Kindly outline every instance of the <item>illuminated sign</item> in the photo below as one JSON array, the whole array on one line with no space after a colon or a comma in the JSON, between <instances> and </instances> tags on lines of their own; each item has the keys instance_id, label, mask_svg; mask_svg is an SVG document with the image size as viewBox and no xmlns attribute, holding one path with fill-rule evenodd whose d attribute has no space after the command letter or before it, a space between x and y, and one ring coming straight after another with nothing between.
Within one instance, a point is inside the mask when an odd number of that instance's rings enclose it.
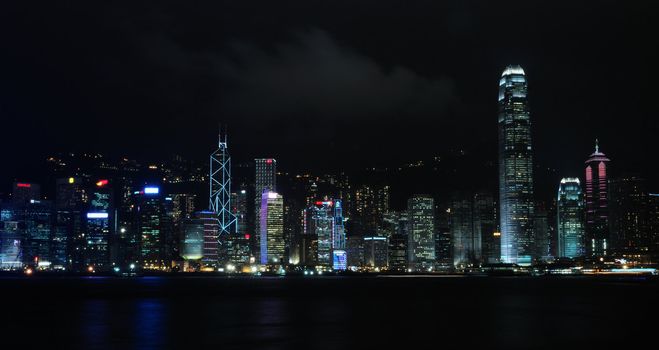
<instances>
[{"instance_id":1,"label":"illuminated sign","mask_svg":"<svg viewBox=\"0 0 659 350\"><path fill-rule=\"evenodd\" d=\"M336 270L346 270L347 266L347 259L346 252L343 250L334 250L333 253L333 269Z\"/></svg>"},{"instance_id":2,"label":"illuminated sign","mask_svg":"<svg viewBox=\"0 0 659 350\"><path fill-rule=\"evenodd\" d=\"M495 237L500 237L501 235L501 233L499 232L494 232L493 235Z\"/></svg>"},{"instance_id":3,"label":"illuminated sign","mask_svg":"<svg viewBox=\"0 0 659 350\"><path fill-rule=\"evenodd\" d=\"M159 188L157 187L145 187L144 189L144 193L147 194L159 194Z\"/></svg>"},{"instance_id":4,"label":"illuminated sign","mask_svg":"<svg viewBox=\"0 0 659 350\"><path fill-rule=\"evenodd\" d=\"M96 184L97 187L101 187L106 186L109 182L108 180L102 179L104 180L99 180Z\"/></svg>"},{"instance_id":5,"label":"illuminated sign","mask_svg":"<svg viewBox=\"0 0 659 350\"><path fill-rule=\"evenodd\" d=\"M72 177L71 176L68 180L69 185L70 184L73 184L75 181L76 180Z\"/></svg>"},{"instance_id":6,"label":"illuminated sign","mask_svg":"<svg viewBox=\"0 0 659 350\"><path fill-rule=\"evenodd\" d=\"M108 213L100 212L90 212L88 213L87 214L87 218L90 219L106 219L110 216L109 215Z\"/></svg>"},{"instance_id":7,"label":"illuminated sign","mask_svg":"<svg viewBox=\"0 0 659 350\"><path fill-rule=\"evenodd\" d=\"M31 184L27 183L17 183L17 187L22 188L30 188L31 186Z\"/></svg>"}]
</instances>

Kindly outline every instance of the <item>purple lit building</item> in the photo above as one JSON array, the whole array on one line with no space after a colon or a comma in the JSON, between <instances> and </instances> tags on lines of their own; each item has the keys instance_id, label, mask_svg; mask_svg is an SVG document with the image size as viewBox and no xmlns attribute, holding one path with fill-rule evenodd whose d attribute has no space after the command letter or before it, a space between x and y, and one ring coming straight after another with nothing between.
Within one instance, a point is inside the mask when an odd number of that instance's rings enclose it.
<instances>
[{"instance_id":1,"label":"purple lit building","mask_svg":"<svg viewBox=\"0 0 659 350\"><path fill-rule=\"evenodd\" d=\"M608 188L607 163L611 161L599 149L598 141L596 140L595 150L585 163L585 188L586 210L586 248L589 255L599 257L606 255L609 243L609 231Z\"/></svg>"}]
</instances>

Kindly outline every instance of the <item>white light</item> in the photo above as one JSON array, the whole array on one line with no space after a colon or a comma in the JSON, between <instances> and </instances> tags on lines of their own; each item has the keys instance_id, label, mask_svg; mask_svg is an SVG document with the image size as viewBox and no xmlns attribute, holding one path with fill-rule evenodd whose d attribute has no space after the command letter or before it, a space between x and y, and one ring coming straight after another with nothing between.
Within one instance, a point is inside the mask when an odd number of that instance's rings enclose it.
<instances>
[{"instance_id":1,"label":"white light","mask_svg":"<svg viewBox=\"0 0 659 350\"><path fill-rule=\"evenodd\" d=\"M523 69L519 66L517 65L515 66L508 66L504 71L502 75L503 76L515 74L518 74L525 75L525 73Z\"/></svg>"},{"instance_id":2,"label":"white light","mask_svg":"<svg viewBox=\"0 0 659 350\"><path fill-rule=\"evenodd\" d=\"M145 187L144 189L144 193L147 194L158 194L159 192L159 188L157 187Z\"/></svg>"},{"instance_id":3,"label":"white light","mask_svg":"<svg viewBox=\"0 0 659 350\"><path fill-rule=\"evenodd\" d=\"M88 213L87 214L87 218L90 219L106 219L110 216L109 215L108 213L94 212L90 212Z\"/></svg>"},{"instance_id":4,"label":"white light","mask_svg":"<svg viewBox=\"0 0 659 350\"><path fill-rule=\"evenodd\" d=\"M268 192L268 198L271 199L276 199L278 195L276 192Z\"/></svg>"},{"instance_id":5,"label":"white light","mask_svg":"<svg viewBox=\"0 0 659 350\"><path fill-rule=\"evenodd\" d=\"M130 266L130 269L135 269L135 264L130 264L129 268Z\"/></svg>"}]
</instances>

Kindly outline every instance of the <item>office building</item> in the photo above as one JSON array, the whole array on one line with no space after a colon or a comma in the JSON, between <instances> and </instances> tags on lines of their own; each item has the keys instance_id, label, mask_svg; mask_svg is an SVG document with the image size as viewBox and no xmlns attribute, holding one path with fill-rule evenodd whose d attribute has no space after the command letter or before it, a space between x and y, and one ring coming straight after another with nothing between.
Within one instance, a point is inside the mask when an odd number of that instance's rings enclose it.
<instances>
[{"instance_id":1,"label":"office building","mask_svg":"<svg viewBox=\"0 0 659 350\"><path fill-rule=\"evenodd\" d=\"M510 65L504 71L499 82L499 94L498 98L499 110L498 120L499 138L499 191L501 242L501 260L506 263L531 264L534 250L532 223L534 208L533 169L531 133L531 122L527 92L527 79L524 71L519 65Z\"/></svg>"},{"instance_id":2,"label":"office building","mask_svg":"<svg viewBox=\"0 0 659 350\"><path fill-rule=\"evenodd\" d=\"M557 202L557 224L558 246L558 257L571 258L577 258L585 255L585 235L584 218L585 220L583 195L580 180L577 178L563 178L560 183L558 191Z\"/></svg>"},{"instance_id":3,"label":"office building","mask_svg":"<svg viewBox=\"0 0 659 350\"><path fill-rule=\"evenodd\" d=\"M600 151L598 142L596 139L595 150L585 162L585 186L586 246L587 254L596 257L601 257L608 254L610 236L609 231L608 184L608 163L611 161Z\"/></svg>"},{"instance_id":4,"label":"office building","mask_svg":"<svg viewBox=\"0 0 659 350\"><path fill-rule=\"evenodd\" d=\"M427 271L433 269L435 262L435 230L434 201L432 197L421 195L416 195L409 199L407 208L409 229L408 234L408 263L409 267L416 271Z\"/></svg>"},{"instance_id":5,"label":"office building","mask_svg":"<svg viewBox=\"0 0 659 350\"><path fill-rule=\"evenodd\" d=\"M261 207L259 211L260 217L260 263L264 265L269 264L284 264L283 260L285 251L283 222L283 197L275 192L265 190L262 195Z\"/></svg>"}]
</instances>

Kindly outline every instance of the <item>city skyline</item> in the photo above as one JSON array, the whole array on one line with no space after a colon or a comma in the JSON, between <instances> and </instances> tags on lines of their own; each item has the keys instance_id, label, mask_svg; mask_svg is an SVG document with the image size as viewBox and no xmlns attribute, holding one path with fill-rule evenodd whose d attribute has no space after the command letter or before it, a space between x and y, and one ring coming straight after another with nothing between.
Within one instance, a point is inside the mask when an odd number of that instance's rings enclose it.
<instances>
[{"instance_id":1,"label":"city skyline","mask_svg":"<svg viewBox=\"0 0 659 350\"><path fill-rule=\"evenodd\" d=\"M0 199L0 253L1 337L8 348L73 349L369 349L450 347L482 349L643 348L657 327L659 283L659 171L655 93L659 72L657 43L659 1L607 0L595 2L506 0L249 0L104 2L74 0L40 2L0 1Z\"/></svg>"}]
</instances>

